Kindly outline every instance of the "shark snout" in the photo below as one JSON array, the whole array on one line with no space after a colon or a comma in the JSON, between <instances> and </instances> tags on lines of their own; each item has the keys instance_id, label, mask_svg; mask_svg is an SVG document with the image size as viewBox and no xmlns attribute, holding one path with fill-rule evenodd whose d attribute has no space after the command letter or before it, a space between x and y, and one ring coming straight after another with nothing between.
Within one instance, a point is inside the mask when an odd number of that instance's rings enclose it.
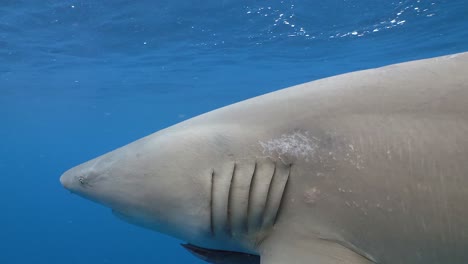
<instances>
[{"instance_id":1,"label":"shark snout","mask_svg":"<svg viewBox=\"0 0 468 264\"><path fill-rule=\"evenodd\" d=\"M71 169L70 169L62 174L60 177L60 182L64 188L70 191L75 192L79 190L82 186L84 183L84 177L81 176L80 171L75 167Z\"/></svg>"},{"instance_id":2,"label":"shark snout","mask_svg":"<svg viewBox=\"0 0 468 264\"><path fill-rule=\"evenodd\" d=\"M67 171L60 176L60 182L64 188L69 189L71 189L70 188L72 184L73 177Z\"/></svg>"}]
</instances>

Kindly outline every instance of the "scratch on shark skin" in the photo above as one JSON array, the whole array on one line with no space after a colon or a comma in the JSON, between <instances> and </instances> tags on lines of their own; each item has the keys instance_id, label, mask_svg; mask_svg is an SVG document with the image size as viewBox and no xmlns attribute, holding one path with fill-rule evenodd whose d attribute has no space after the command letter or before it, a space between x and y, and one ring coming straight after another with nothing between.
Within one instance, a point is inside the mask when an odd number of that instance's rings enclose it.
<instances>
[{"instance_id":1,"label":"scratch on shark skin","mask_svg":"<svg viewBox=\"0 0 468 264\"><path fill-rule=\"evenodd\" d=\"M291 158L301 158L307 161L314 156L318 147L319 147L317 143L320 139L310 136L308 132L297 131L295 132L282 135L278 138L271 139L267 141L259 141L259 143L263 149L263 154L267 155L271 157L278 157L282 161L286 163L285 161Z\"/></svg>"}]
</instances>

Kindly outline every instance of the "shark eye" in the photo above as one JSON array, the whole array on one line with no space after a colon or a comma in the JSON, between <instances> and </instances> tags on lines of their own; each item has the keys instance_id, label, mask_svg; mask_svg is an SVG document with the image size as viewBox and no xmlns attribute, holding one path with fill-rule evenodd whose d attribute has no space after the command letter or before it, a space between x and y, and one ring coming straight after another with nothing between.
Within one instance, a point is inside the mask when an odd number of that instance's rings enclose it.
<instances>
[{"instance_id":1,"label":"shark eye","mask_svg":"<svg viewBox=\"0 0 468 264\"><path fill-rule=\"evenodd\" d=\"M84 185L85 184L85 180L84 177L80 176L78 179L78 180L80 183L80 184Z\"/></svg>"}]
</instances>

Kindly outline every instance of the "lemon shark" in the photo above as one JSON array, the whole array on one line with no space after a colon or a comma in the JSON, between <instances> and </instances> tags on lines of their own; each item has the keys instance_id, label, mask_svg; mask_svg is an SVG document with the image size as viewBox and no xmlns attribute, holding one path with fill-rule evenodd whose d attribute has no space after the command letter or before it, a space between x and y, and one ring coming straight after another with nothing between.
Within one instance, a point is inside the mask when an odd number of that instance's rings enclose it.
<instances>
[{"instance_id":1,"label":"lemon shark","mask_svg":"<svg viewBox=\"0 0 468 264\"><path fill-rule=\"evenodd\" d=\"M260 256L260 264L372 264L434 264L439 263L468 264L468 52L409 62L335 76L291 87L247 100L206 113L162 130L68 170L60 178L62 185L72 192L108 207L124 220L187 241L189 250L208 261L223 263L215 258L232 253L225 263L241 263L252 256Z\"/></svg>"}]
</instances>

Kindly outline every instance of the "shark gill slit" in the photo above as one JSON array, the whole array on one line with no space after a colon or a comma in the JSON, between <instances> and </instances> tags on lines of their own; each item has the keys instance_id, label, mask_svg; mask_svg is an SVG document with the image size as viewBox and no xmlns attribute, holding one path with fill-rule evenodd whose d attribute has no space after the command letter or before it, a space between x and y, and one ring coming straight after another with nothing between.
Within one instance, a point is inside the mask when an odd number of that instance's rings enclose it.
<instances>
[{"instance_id":1,"label":"shark gill slit","mask_svg":"<svg viewBox=\"0 0 468 264\"><path fill-rule=\"evenodd\" d=\"M266 196L266 198L264 206L262 210L262 215L261 220L262 218L261 228L264 228L265 218L265 214L267 209L270 202L272 189L273 187L275 175L277 174L277 163L275 162L274 164L274 168L273 173L270 179L269 187Z\"/></svg>"},{"instance_id":2,"label":"shark gill slit","mask_svg":"<svg viewBox=\"0 0 468 264\"><path fill-rule=\"evenodd\" d=\"M284 166L275 162L271 162L271 170L265 168L266 163L259 164L256 160L250 170L240 167L238 163L234 162L225 177L216 173L214 169L211 172L211 177L210 198L209 202L210 210L210 231L212 236L223 236L220 232L229 237L233 237L238 234L262 233L276 224L285 201L285 194L288 184L292 165ZM216 198L225 190L224 202L225 206L219 208L216 204ZM241 180L245 183L245 192L238 189ZM239 211L239 203L245 203L244 211ZM242 218L237 217L239 213L243 214ZM221 214L225 216L220 219ZM222 208L223 211L218 211Z\"/></svg>"},{"instance_id":3,"label":"shark gill slit","mask_svg":"<svg viewBox=\"0 0 468 264\"><path fill-rule=\"evenodd\" d=\"M268 190L267 199L263 213L262 220L262 229L266 229L270 228L275 225L277 219L278 212L281 206L286 186L288 181L291 168L290 166L284 166L281 164L275 163L275 169L273 177L271 179L270 185Z\"/></svg>"},{"instance_id":4,"label":"shark gill slit","mask_svg":"<svg viewBox=\"0 0 468 264\"><path fill-rule=\"evenodd\" d=\"M232 200L233 186L236 168L237 164L235 163L234 163L231 177L230 182L228 195L227 206L226 233L229 235L227 236L232 236L232 222L231 218L232 208Z\"/></svg>"},{"instance_id":5,"label":"shark gill slit","mask_svg":"<svg viewBox=\"0 0 468 264\"><path fill-rule=\"evenodd\" d=\"M211 178L210 195L209 205L210 209L210 230L211 236L214 236L214 230L213 207L213 203L214 185L214 179L215 175L214 168L211 173Z\"/></svg>"},{"instance_id":6,"label":"shark gill slit","mask_svg":"<svg viewBox=\"0 0 468 264\"><path fill-rule=\"evenodd\" d=\"M284 206L284 200L285 194L289 181L291 172L292 164L290 164L288 169L288 173L287 177L286 182L283 187L281 191L281 196L278 208L274 217L273 224L274 225L276 224L278 217L279 216L283 206Z\"/></svg>"},{"instance_id":7,"label":"shark gill slit","mask_svg":"<svg viewBox=\"0 0 468 264\"><path fill-rule=\"evenodd\" d=\"M246 221L245 219L246 225L246 230L248 234L250 232L249 227L249 221L251 213L252 208L251 210L252 202L251 204L252 194L253 189L254 191L255 185L254 187L255 178L257 171L257 161L255 161L253 172L250 181L248 196L247 203L247 208Z\"/></svg>"}]
</instances>

